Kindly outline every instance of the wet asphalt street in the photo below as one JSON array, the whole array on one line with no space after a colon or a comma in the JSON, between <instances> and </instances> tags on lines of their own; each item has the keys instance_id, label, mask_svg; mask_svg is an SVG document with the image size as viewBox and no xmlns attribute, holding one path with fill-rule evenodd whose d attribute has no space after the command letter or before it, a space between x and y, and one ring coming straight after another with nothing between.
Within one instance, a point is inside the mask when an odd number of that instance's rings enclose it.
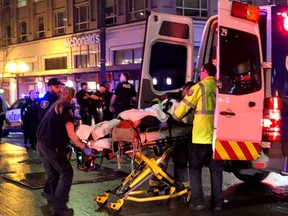
<instances>
[{"instance_id":1,"label":"wet asphalt street","mask_svg":"<svg viewBox=\"0 0 288 216\"><path fill-rule=\"evenodd\" d=\"M99 215L120 215L127 216L131 215L144 216L170 216L174 215L181 216L195 215L208 216L212 215L235 216L265 215L274 216L288 216L288 177L283 177L272 172L263 183L255 185L247 185L236 179L233 174L225 173L224 178L224 191L225 203L221 212L211 212L209 209L210 178L207 169L204 169L203 176L203 182L206 201L206 208L202 211L192 211L185 205L175 199L149 202L139 203L125 200L121 211L117 213L111 211L106 207L100 207L93 201L96 195L101 195L104 191L113 189L120 185L122 178L104 177L97 181L90 183L83 183L87 180L91 180L96 176L102 176L101 170L87 172L77 169L76 165L75 154L72 154L71 161L75 171L74 178L82 180L82 184L73 184L70 192L69 207L74 208L74 215L78 216ZM33 189L8 181L2 177L12 174L20 174L40 172L43 171L42 165L37 162L38 158L36 152L28 148L24 148L21 134L14 134L2 139L0 146L0 215L6 216L29 216L52 215L46 201L41 195L41 189ZM117 164L116 159L109 161L104 159L102 167L113 172L117 172ZM123 162L120 170L129 173L131 169L129 158L123 158ZM116 196L111 196L108 201L109 202L117 200ZM95 161L100 163L100 158ZM32 160L33 164L28 162Z\"/></svg>"}]
</instances>

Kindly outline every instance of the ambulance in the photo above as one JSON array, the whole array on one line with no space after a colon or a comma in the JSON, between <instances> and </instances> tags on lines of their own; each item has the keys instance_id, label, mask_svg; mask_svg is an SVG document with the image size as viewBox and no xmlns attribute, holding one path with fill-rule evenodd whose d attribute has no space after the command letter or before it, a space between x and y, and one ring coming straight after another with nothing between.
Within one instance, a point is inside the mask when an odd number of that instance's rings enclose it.
<instances>
[{"instance_id":1,"label":"ambulance","mask_svg":"<svg viewBox=\"0 0 288 216\"><path fill-rule=\"evenodd\" d=\"M272 5L259 7L236 1L218 0L218 14L208 19L204 29L198 54L193 52L193 20L189 17L152 12L147 20L138 103L139 108L146 108L150 101L165 94L176 95L187 80L199 81L199 70L204 63L211 62L217 66L217 97L214 122L213 155L214 159L225 161L225 170L234 173L237 178L246 182L259 182L266 178L270 171L288 175L288 34L288 5ZM197 55L197 61L195 67L193 61L193 55Z\"/></svg>"}]
</instances>

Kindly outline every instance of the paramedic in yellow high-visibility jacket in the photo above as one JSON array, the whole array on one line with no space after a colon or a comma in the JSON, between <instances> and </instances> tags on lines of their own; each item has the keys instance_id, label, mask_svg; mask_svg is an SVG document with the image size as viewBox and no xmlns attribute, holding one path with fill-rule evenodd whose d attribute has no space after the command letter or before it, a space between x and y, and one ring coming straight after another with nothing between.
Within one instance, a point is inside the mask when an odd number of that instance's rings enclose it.
<instances>
[{"instance_id":1,"label":"paramedic in yellow high-visibility jacket","mask_svg":"<svg viewBox=\"0 0 288 216\"><path fill-rule=\"evenodd\" d=\"M181 101L179 106L173 114L173 118L180 121L192 108L194 111L194 116L192 134L192 143L189 147L189 170L190 184L192 196L190 207L192 209L201 210L205 208L202 186L202 169L206 164L209 168L211 177L211 210L216 211L222 210L223 197L222 196L223 168L223 162L219 161L213 160L213 155L212 144L214 124L214 114L216 99L216 81L215 77L216 73L216 67L211 63L207 63L202 66L200 76L201 81L190 88L190 89L186 96Z\"/></svg>"}]
</instances>

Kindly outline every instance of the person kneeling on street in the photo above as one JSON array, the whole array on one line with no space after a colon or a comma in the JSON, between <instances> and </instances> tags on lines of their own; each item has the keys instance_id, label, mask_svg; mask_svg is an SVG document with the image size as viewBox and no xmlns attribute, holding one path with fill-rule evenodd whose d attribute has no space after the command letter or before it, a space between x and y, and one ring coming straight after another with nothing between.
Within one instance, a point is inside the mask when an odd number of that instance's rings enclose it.
<instances>
[{"instance_id":1,"label":"person kneeling on street","mask_svg":"<svg viewBox=\"0 0 288 216\"><path fill-rule=\"evenodd\" d=\"M85 146L76 134L74 130L74 114L71 102L75 94L75 90L69 87L65 87L61 98L50 107L40 124L37 131L37 148L38 154L43 164L47 176L47 180L42 195L46 197L48 201L52 203L55 215L73 215L73 209L68 209L67 204L70 190L73 178L73 169L67 156L66 151L69 144L70 140L77 146L83 150L86 155L92 155L92 149Z\"/></svg>"}]
</instances>

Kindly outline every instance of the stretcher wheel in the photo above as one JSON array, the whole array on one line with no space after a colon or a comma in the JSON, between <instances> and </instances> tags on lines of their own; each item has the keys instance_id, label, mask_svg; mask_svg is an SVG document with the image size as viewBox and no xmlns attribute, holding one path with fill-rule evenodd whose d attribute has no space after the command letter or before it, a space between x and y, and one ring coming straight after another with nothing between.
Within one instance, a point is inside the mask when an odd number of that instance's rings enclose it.
<instances>
[{"instance_id":1,"label":"stretcher wheel","mask_svg":"<svg viewBox=\"0 0 288 216\"><path fill-rule=\"evenodd\" d=\"M95 202L99 205L98 206L102 207L106 205L108 200L106 200L106 201L102 203L103 202L97 202L97 201Z\"/></svg>"},{"instance_id":2,"label":"stretcher wheel","mask_svg":"<svg viewBox=\"0 0 288 216\"><path fill-rule=\"evenodd\" d=\"M124 199L120 198L122 199L119 199L115 202L113 202L109 204L108 203L108 207L111 211L117 213L115 212L120 212L122 209L122 207L124 203Z\"/></svg>"},{"instance_id":3,"label":"stretcher wheel","mask_svg":"<svg viewBox=\"0 0 288 216\"><path fill-rule=\"evenodd\" d=\"M181 196L181 200L180 201L185 205L189 205L191 198L191 197L189 193L191 192L188 193Z\"/></svg>"},{"instance_id":4,"label":"stretcher wheel","mask_svg":"<svg viewBox=\"0 0 288 216\"><path fill-rule=\"evenodd\" d=\"M94 200L99 206L105 206L107 203L109 197L109 193L106 193L105 191L105 193L101 195L96 197Z\"/></svg>"}]
</instances>

